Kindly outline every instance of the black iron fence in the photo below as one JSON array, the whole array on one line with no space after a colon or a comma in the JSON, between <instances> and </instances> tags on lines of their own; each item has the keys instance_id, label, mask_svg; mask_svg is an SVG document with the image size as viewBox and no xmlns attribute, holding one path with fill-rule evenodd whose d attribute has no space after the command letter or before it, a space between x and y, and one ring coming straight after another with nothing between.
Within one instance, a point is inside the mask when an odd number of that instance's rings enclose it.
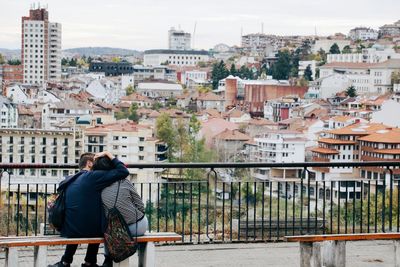
<instances>
[{"instance_id":1,"label":"black iron fence","mask_svg":"<svg viewBox=\"0 0 400 267\"><path fill-rule=\"evenodd\" d=\"M182 235L182 243L229 242L250 242L280 240L287 235L385 232L400 231L400 182L396 175L399 170L400 162L326 163L311 162L284 164L248 163L134 164L127 167L138 169L158 169L157 174L152 182L142 182L134 183L145 204L149 230L157 232L173 231ZM29 169L52 170L76 170L76 165L0 164L2 175L0 181L0 235L26 235L57 234L47 226L47 215L46 204L50 195L56 193L57 183L26 181L16 178L23 176ZM354 178L324 180L315 176L315 168L319 168L318 172L326 173L333 168L345 168L353 170ZM259 176L258 169L266 170L277 169L292 170L296 175L285 177ZM371 179L361 177L362 168L373 168L382 175L371 175ZM189 173L196 169L196 174Z\"/></svg>"}]
</instances>

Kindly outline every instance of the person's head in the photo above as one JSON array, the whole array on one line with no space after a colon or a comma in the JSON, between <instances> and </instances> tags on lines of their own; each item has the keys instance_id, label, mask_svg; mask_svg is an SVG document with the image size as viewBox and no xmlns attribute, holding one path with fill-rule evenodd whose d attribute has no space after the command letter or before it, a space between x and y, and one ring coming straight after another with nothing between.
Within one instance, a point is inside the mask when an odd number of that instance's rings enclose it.
<instances>
[{"instance_id":1,"label":"person's head","mask_svg":"<svg viewBox=\"0 0 400 267\"><path fill-rule=\"evenodd\" d=\"M79 165L79 169L91 169L93 165L94 159L94 154L92 153L84 153L80 156Z\"/></svg>"},{"instance_id":2,"label":"person's head","mask_svg":"<svg viewBox=\"0 0 400 267\"><path fill-rule=\"evenodd\" d=\"M96 158L93 164L92 168L93 172L95 170L102 170L106 171L114 169L114 166L110 158L106 156L102 156L104 157L100 157Z\"/></svg>"}]
</instances>

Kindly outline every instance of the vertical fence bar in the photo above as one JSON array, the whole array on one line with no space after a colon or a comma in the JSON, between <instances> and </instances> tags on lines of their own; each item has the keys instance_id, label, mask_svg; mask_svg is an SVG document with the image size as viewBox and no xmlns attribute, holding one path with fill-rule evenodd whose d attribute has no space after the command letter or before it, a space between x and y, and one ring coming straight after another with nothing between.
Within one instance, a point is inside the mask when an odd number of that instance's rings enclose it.
<instances>
[{"instance_id":1,"label":"vertical fence bar","mask_svg":"<svg viewBox=\"0 0 400 267\"><path fill-rule=\"evenodd\" d=\"M253 206L254 211L253 218L254 236L254 240L256 240L256 214L257 198L257 185L255 181L254 183L254 208Z\"/></svg>"},{"instance_id":2,"label":"vertical fence bar","mask_svg":"<svg viewBox=\"0 0 400 267\"><path fill-rule=\"evenodd\" d=\"M238 189L239 187L238 191L239 195L238 196L238 241L240 241L241 235L241 225L240 227L241 221L241 182L238 182Z\"/></svg>"},{"instance_id":3,"label":"vertical fence bar","mask_svg":"<svg viewBox=\"0 0 400 267\"><path fill-rule=\"evenodd\" d=\"M347 234L348 226L348 222L347 218L348 212L348 181L345 181L346 191L345 190L346 195L345 200L345 213L344 217L345 221L345 234Z\"/></svg>"},{"instance_id":4,"label":"vertical fence bar","mask_svg":"<svg viewBox=\"0 0 400 267\"><path fill-rule=\"evenodd\" d=\"M385 224L386 220L386 187L386 172L384 172L383 188L382 191L382 232L385 232L386 230Z\"/></svg>"},{"instance_id":5,"label":"vertical fence bar","mask_svg":"<svg viewBox=\"0 0 400 267\"><path fill-rule=\"evenodd\" d=\"M293 181L293 186L292 184L293 188L292 188L293 193L293 197L292 212L292 234L294 237L295 233L295 229L296 217L295 209L296 211L295 205L296 193L295 189L296 187L296 183L297 182Z\"/></svg>"},{"instance_id":6,"label":"vertical fence bar","mask_svg":"<svg viewBox=\"0 0 400 267\"><path fill-rule=\"evenodd\" d=\"M190 241L192 244L193 227L193 184L191 181L190 186Z\"/></svg>"},{"instance_id":7,"label":"vertical fence bar","mask_svg":"<svg viewBox=\"0 0 400 267\"><path fill-rule=\"evenodd\" d=\"M303 182L305 178L306 169L304 169L302 175L300 183L300 234L303 234Z\"/></svg>"},{"instance_id":8,"label":"vertical fence bar","mask_svg":"<svg viewBox=\"0 0 400 267\"><path fill-rule=\"evenodd\" d=\"M367 233L370 233L370 213L371 197L371 193L370 195L371 191L370 189L371 182L372 181L368 180L368 196L367 203L368 201L367 208Z\"/></svg>"},{"instance_id":9,"label":"vertical fence bar","mask_svg":"<svg viewBox=\"0 0 400 267\"><path fill-rule=\"evenodd\" d=\"M388 168L389 174L390 174L390 178L389 183L390 181L389 201L389 230L391 233L392 229L392 224L393 210L392 212L393 206L393 173L392 169Z\"/></svg>"},{"instance_id":10,"label":"vertical fence bar","mask_svg":"<svg viewBox=\"0 0 400 267\"><path fill-rule=\"evenodd\" d=\"M263 180L262 185L262 201L261 206L262 204L261 215L261 238L264 242L264 225L265 209L264 211L265 207L265 183Z\"/></svg>"},{"instance_id":11,"label":"vertical fence bar","mask_svg":"<svg viewBox=\"0 0 400 267\"><path fill-rule=\"evenodd\" d=\"M319 196L318 185L318 181L315 181L315 192L314 190L315 194L315 218L314 233L317 234L318 224L318 202Z\"/></svg>"},{"instance_id":12,"label":"vertical fence bar","mask_svg":"<svg viewBox=\"0 0 400 267\"><path fill-rule=\"evenodd\" d=\"M6 171L8 175L8 202L7 219L7 237L9 234L10 230L11 212L11 179L10 172ZM13 205L15 204L14 202ZM14 197L14 194L13 195Z\"/></svg>"},{"instance_id":13,"label":"vertical fence bar","mask_svg":"<svg viewBox=\"0 0 400 267\"><path fill-rule=\"evenodd\" d=\"M249 220L249 182L246 182L246 241L248 241L248 236Z\"/></svg>"},{"instance_id":14,"label":"vertical fence bar","mask_svg":"<svg viewBox=\"0 0 400 267\"><path fill-rule=\"evenodd\" d=\"M322 215L323 219L323 234L326 234L326 196L327 198L326 193L326 183L324 179L323 182L323 206L322 210L323 216Z\"/></svg>"},{"instance_id":15,"label":"vertical fence bar","mask_svg":"<svg viewBox=\"0 0 400 267\"><path fill-rule=\"evenodd\" d=\"M285 183L285 216L284 214L285 218L285 235L286 237L288 233L287 229L288 225L287 221L288 219L288 185L286 180Z\"/></svg>"},{"instance_id":16,"label":"vertical fence bar","mask_svg":"<svg viewBox=\"0 0 400 267\"><path fill-rule=\"evenodd\" d=\"M311 233L310 232L310 221L311 205L310 206L311 200L311 181L310 176L308 170L307 171L307 204L307 234Z\"/></svg>"},{"instance_id":17,"label":"vertical fence bar","mask_svg":"<svg viewBox=\"0 0 400 267\"><path fill-rule=\"evenodd\" d=\"M160 183L157 183L157 232L160 232Z\"/></svg>"},{"instance_id":18,"label":"vertical fence bar","mask_svg":"<svg viewBox=\"0 0 400 267\"><path fill-rule=\"evenodd\" d=\"M148 217L148 226L149 232L152 232L152 223L151 225L152 221L153 208L152 199L152 193L151 186L152 188L152 183L149 183L148 190L149 188L149 201L150 213Z\"/></svg>"},{"instance_id":19,"label":"vertical fence bar","mask_svg":"<svg viewBox=\"0 0 400 267\"><path fill-rule=\"evenodd\" d=\"M269 240L273 239L272 238L272 183L271 181L267 182L269 183L269 190L270 188L269 193L270 191L269 200Z\"/></svg>"},{"instance_id":20,"label":"vertical fence bar","mask_svg":"<svg viewBox=\"0 0 400 267\"><path fill-rule=\"evenodd\" d=\"M364 191L364 183L365 182L361 181L361 188L360 197L361 195L360 200L360 233L363 233L363 207Z\"/></svg>"},{"instance_id":21,"label":"vertical fence bar","mask_svg":"<svg viewBox=\"0 0 400 267\"><path fill-rule=\"evenodd\" d=\"M330 233L333 234L333 187L334 183L335 182L331 181L330 186Z\"/></svg>"},{"instance_id":22,"label":"vertical fence bar","mask_svg":"<svg viewBox=\"0 0 400 267\"><path fill-rule=\"evenodd\" d=\"M199 182L198 185L198 230L197 228L198 232L198 243L200 243L201 239L201 182Z\"/></svg>"},{"instance_id":23,"label":"vertical fence bar","mask_svg":"<svg viewBox=\"0 0 400 267\"><path fill-rule=\"evenodd\" d=\"M400 228L400 180L398 180L397 183L397 232L399 232Z\"/></svg>"},{"instance_id":24,"label":"vertical fence bar","mask_svg":"<svg viewBox=\"0 0 400 267\"><path fill-rule=\"evenodd\" d=\"M20 211L20 184L18 184L17 189L17 211L16 215L17 219L17 224L16 235L19 236L20 220L20 213L19 215Z\"/></svg>"},{"instance_id":25,"label":"vertical fence bar","mask_svg":"<svg viewBox=\"0 0 400 267\"><path fill-rule=\"evenodd\" d=\"M222 241L224 241L225 233L225 226L224 228L225 220L224 221L225 213L225 184L223 181L222 186Z\"/></svg>"},{"instance_id":26,"label":"vertical fence bar","mask_svg":"<svg viewBox=\"0 0 400 267\"><path fill-rule=\"evenodd\" d=\"M182 241L184 244L185 238L185 183L182 183L182 217L181 215L182 219Z\"/></svg>"},{"instance_id":27,"label":"vertical fence bar","mask_svg":"<svg viewBox=\"0 0 400 267\"><path fill-rule=\"evenodd\" d=\"M173 184L174 188L174 203L173 201L174 205L173 212L174 216L173 221L173 228L175 233L176 231L176 225L177 209L177 183L175 183Z\"/></svg>"},{"instance_id":28,"label":"vertical fence bar","mask_svg":"<svg viewBox=\"0 0 400 267\"><path fill-rule=\"evenodd\" d=\"M356 203L356 181L354 181L353 188L353 209L352 224L353 222L352 227L352 232L354 235L355 231L355 216L356 211L355 207Z\"/></svg>"},{"instance_id":29,"label":"vertical fence bar","mask_svg":"<svg viewBox=\"0 0 400 267\"><path fill-rule=\"evenodd\" d=\"M45 184L45 196L44 194L45 200L44 211L44 234L43 232L44 236L46 234L46 230L45 229L46 229L47 221L47 205L48 189L48 184Z\"/></svg>"},{"instance_id":30,"label":"vertical fence bar","mask_svg":"<svg viewBox=\"0 0 400 267\"><path fill-rule=\"evenodd\" d=\"M26 211L25 228L25 235L27 236L29 235L28 231L29 231L29 202L30 186L28 183L26 186L27 191L26 192Z\"/></svg>"},{"instance_id":31,"label":"vertical fence bar","mask_svg":"<svg viewBox=\"0 0 400 267\"><path fill-rule=\"evenodd\" d=\"M375 189L376 187L375 192L375 219L374 217L375 221L374 220L375 224L375 233L377 233L377 229L378 227L377 222L378 216L377 218L378 212L378 195L379 191L378 186L378 180L376 180L375 185Z\"/></svg>"},{"instance_id":32,"label":"vertical fence bar","mask_svg":"<svg viewBox=\"0 0 400 267\"><path fill-rule=\"evenodd\" d=\"M210 198L209 194L210 186L210 172L208 172L207 177L206 195L206 234L208 238L209 236L209 204Z\"/></svg>"},{"instance_id":33,"label":"vertical fence bar","mask_svg":"<svg viewBox=\"0 0 400 267\"><path fill-rule=\"evenodd\" d=\"M35 212L35 236L37 236L38 230L37 232L38 228L38 211L39 213L38 209L39 195L38 184L36 184L36 189L35 191L36 195Z\"/></svg>"},{"instance_id":34,"label":"vertical fence bar","mask_svg":"<svg viewBox=\"0 0 400 267\"><path fill-rule=\"evenodd\" d=\"M233 190L233 182L230 182L230 241L232 241L233 235L232 230L233 232L233 227L232 229L233 223L233 197L234 199Z\"/></svg>"},{"instance_id":35,"label":"vertical fence bar","mask_svg":"<svg viewBox=\"0 0 400 267\"><path fill-rule=\"evenodd\" d=\"M168 232L168 221L169 213L168 206L169 190L168 192L169 188L169 183L165 183L164 186L165 184L165 217L164 215L165 219L165 232Z\"/></svg>"},{"instance_id":36,"label":"vertical fence bar","mask_svg":"<svg viewBox=\"0 0 400 267\"><path fill-rule=\"evenodd\" d=\"M341 182L339 181L335 182L338 184L338 210L337 227L337 234L340 234L340 223L341 225L340 216L341 218L340 213L340 208L341 204L340 206L341 192Z\"/></svg>"},{"instance_id":37,"label":"vertical fence bar","mask_svg":"<svg viewBox=\"0 0 400 267\"><path fill-rule=\"evenodd\" d=\"M280 186L280 182L277 182L278 193L277 194L277 240L279 239L280 235L280 190L281 192Z\"/></svg>"}]
</instances>

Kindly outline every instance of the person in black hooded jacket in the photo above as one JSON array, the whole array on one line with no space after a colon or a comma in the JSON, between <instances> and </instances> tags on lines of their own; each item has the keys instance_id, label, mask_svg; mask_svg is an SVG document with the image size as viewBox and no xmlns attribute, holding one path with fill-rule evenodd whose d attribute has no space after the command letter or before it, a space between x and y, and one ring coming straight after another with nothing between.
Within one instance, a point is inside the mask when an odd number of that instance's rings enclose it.
<instances>
[{"instance_id":1,"label":"person in black hooded jacket","mask_svg":"<svg viewBox=\"0 0 400 267\"><path fill-rule=\"evenodd\" d=\"M102 237L106 226L106 219L102 205L101 194L102 190L117 181L126 178L130 173L123 163L114 157L111 153L106 151L95 155L88 153L81 156L79 167L82 168L80 172L75 174L72 182L68 182L71 178L66 179L60 183L59 187L67 186L65 196L65 220L61 230L61 236L70 238L91 237ZM70 266L78 245L67 245L65 252L60 262L48 267ZM114 165L114 169L107 171L99 170L91 171L94 160L98 157L105 157L109 157ZM99 244L89 245L85 259L85 263L81 266L97 266L97 255Z\"/></svg>"}]
</instances>

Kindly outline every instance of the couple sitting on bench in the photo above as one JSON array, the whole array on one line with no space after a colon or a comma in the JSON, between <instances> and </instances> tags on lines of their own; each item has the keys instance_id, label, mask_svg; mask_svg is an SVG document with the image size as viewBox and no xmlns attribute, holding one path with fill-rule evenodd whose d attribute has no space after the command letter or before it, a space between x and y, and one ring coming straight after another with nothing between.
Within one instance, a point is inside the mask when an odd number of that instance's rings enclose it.
<instances>
[{"instance_id":1,"label":"couple sitting on bench","mask_svg":"<svg viewBox=\"0 0 400 267\"><path fill-rule=\"evenodd\" d=\"M59 188L68 186L65 192L65 219L61 229L61 236L71 238L98 237L102 237L106 228L106 212L113 207L115 203L117 208L124 218L129 227L132 236L139 236L143 235L147 229L147 219L144 213L144 204L131 182L127 179L129 172L123 163L116 158L109 152L102 152L97 154L85 153L80 157L79 167L80 171L73 176L74 180L68 183L69 177L60 183ZM77 249L78 245L67 245L65 252L61 259L61 261L48 267L57 267L70 266L73 261L73 257ZM100 244L89 244L87 250L85 260L82 266L97 266L97 255ZM107 267L112 266L112 261L105 248L105 259L102 266Z\"/></svg>"}]
</instances>

